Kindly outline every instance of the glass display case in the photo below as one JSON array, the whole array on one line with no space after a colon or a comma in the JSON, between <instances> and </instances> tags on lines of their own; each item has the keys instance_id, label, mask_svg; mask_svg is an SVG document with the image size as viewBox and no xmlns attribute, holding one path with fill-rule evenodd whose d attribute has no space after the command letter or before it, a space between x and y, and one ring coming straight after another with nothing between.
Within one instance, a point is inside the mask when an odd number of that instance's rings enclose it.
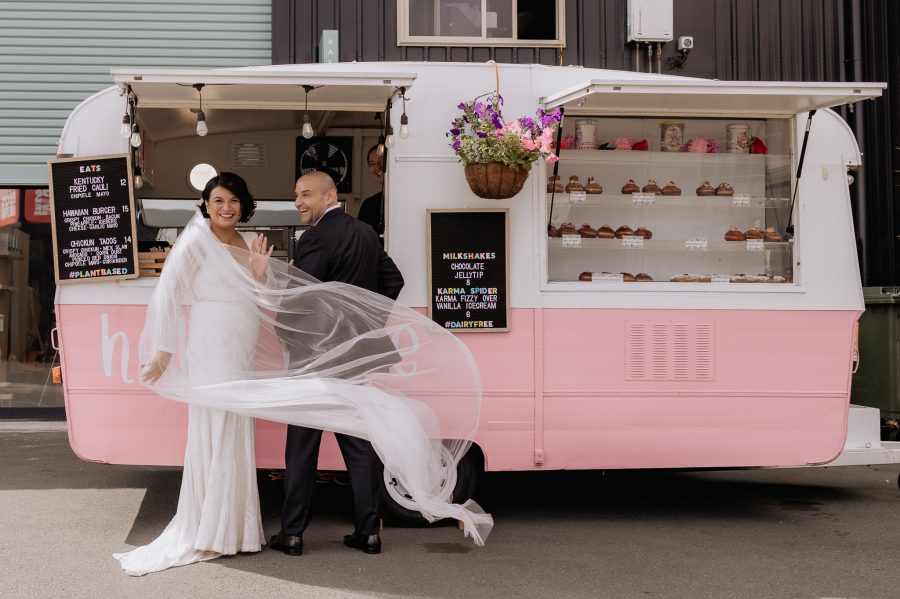
<instances>
[{"instance_id":1,"label":"glass display case","mask_svg":"<svg viewBox=\"0 0 900 599\"><path fill-rule=\"evenodd\" d=\"M795 238L786 233L791 209L793 120L788 118L755 119L644 117L576 117L565 122L557 179L547 180L548 252L548 283L581 281L595 284L631 282L639 283L792 284L796 279Z\"/></svg>"}]
</instances>

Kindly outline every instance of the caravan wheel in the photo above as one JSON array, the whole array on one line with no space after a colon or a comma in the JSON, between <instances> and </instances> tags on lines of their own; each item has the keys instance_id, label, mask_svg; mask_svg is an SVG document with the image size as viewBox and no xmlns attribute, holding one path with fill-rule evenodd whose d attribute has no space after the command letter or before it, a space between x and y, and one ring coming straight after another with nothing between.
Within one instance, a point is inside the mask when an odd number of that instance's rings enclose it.
<instances>
[{"instance_id":1,"label":"caravan wheel","mask_svg":"<svg viewBox=\"0 0 900 599\"><path fill-rule=\"evenodd\" d=\"M449 452L445 448L442 463L445 467L439 497L444 500L451 500L455 503L463 503L473 496L481 466L480 453L473 445L458 463L456 469L452 468L452 463ZM417 511L415 502L404 487L387 469L383 469L383 485L381 491L381 514L386 524L398 526L422 526L428 524L427 520Z\"/></svg>"}]
</instances>

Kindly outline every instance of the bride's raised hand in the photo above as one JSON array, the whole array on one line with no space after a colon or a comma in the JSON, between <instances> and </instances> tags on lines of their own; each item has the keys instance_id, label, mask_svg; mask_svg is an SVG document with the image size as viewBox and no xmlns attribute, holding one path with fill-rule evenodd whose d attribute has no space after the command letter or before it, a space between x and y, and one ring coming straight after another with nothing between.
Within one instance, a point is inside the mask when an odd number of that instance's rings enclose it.
<instances>
[{"instance_id":1,"label":"bride's raised hand","mask_svg":"<svg viewBox=\"0 0 900 599\"><path fill-rule=\"evenodd\" d=\"M260 234L252 240L250 246L250 268L251 272L256 279L262 281L266 280L266 272L269 258L270 258L274 249L274 245L268 247L267 238L264 234Z\"/></svg>"}]
</instances>

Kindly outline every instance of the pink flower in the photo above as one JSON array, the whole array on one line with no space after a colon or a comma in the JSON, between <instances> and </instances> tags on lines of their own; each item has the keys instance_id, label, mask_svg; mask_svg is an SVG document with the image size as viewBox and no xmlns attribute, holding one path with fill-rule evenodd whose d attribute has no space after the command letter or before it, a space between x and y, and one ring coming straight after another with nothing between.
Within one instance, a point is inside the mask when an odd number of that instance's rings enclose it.
<instances>
[{"instance_id":1,"label":"pink flower","mask_svg":"<svg viewBox=\"0 0 900 599\"><path fill-rule=\"evenodd\" d=\"M520 144L526 149L530 151L534 150L538 148L538 143L533 140L528 134L524 134L519 137Z\"/></svg>"},{"instance_id":2,"label":"pink flower","mask_svg":"<svg viewBox=\"0 0 900 599\"><path fill-rule=\"evenodd\" d=\"M506 121L506 128L515 134L519 134L522 128L520 124L517 120Z\"/></svg>"},{"instance_id":3,"label":"pink flower","mask_svg":"<svg viewBox=\"0 0 900 599\"><path fill-rule=\"evenodd\" d=\"M547 163L553 164L559 160L558 156L554 155L556 154L550 154L546 159Z\"/></svg>"}]
</instances>

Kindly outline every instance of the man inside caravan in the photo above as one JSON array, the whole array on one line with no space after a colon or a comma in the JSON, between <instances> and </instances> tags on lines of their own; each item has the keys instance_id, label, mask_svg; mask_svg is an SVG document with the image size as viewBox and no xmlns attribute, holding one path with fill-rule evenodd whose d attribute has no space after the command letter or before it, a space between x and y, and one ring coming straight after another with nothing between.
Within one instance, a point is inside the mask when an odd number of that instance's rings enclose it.
<instances>
[{"instance_id":1,"label":"man inside caravan","mask_svg":"<svg viewBox=\"0 0 900 599\"><path fill-rule=\"evenodd\" d=\"M360 208L358 215L359 220L368 224L373 227L378 235L383 247L384 244L384 203L383 188L376 193L365 199ZM383 148L379 143L369 149L367 155L368 169L379 186L383 186L384 178L384 163ZM382 151L378 152L381 146Z\"/></svg>"}]
</instances>

